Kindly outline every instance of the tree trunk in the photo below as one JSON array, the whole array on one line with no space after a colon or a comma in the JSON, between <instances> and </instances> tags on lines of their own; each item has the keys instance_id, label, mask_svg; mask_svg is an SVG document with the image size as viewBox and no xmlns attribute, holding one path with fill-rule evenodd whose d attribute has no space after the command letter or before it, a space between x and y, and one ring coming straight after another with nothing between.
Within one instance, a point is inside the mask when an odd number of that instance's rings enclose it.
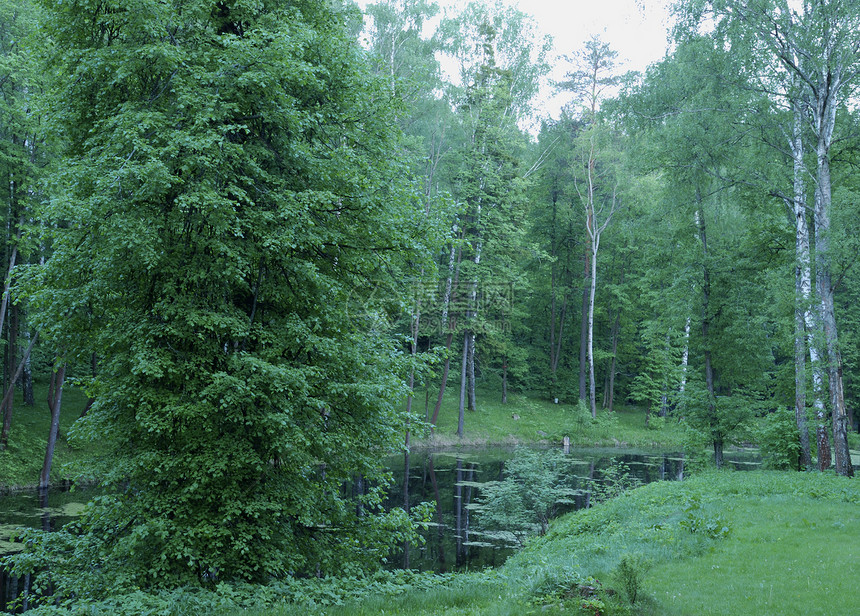
<instances>
[{"instance_id":1,"label":"tree trunk","mask_svg":"<svg viewBox=\"0 0 860 616\"><path fill-rule=\"evenodd\" d=\"M452 243L449 259L449 269L445 293L443 299L443 310L441 322L442 327L448 328L448 333L446 343L446 352L439 392L432 417L430 421L431 427L431 431L433 431L438 422L438 417L445 393L450 366L450 352L453 339L453 329L450 322L449 313L450 303L452 288L458 284L459 270L459 265L461 257L461 252L459 252Z\"/></svg>"},{"instance_id":2,"label":"tree trunk","mask_svg":"<svg viewBox=\"0 0 860 616\"><path fill-rule=\"evenodd\" d=\"M19 325L19 314L18 307L13 304L9 309L9 321L8 344L7 351L8 365L10 372L12 366L16 365L18 346L17 336ZM8 385L12 387L17 386L21 376L21 372L16 371L15 375L12 375ZM14 399L10 399L7 406L11 407Z\"/></svg>"},{"instance_id":3,"label":"tree trunk","mask_svg":"<svg viewBox=\"0 0 860 616\"><path fill-rule=\"evenodd\" d=\"M461 438L464 434L464 414L466 405L467 371L468 349L470 342L470 331L464 332L463 347L463 351L461 367L461 377L459 407L458 420L457 436Z\"/></svg>"},{"instance_id":4,"label":"tree trunk","mask_svg":"<svg viewBox=\"0 0 860 616\"><path fill-rule=\"evenodd\" d=\"M604 395L604 399L603 408L607 409L610 413L614 411L614 388L617 365L617 355L618 339L620 331L620 318L621 308L619 306L615 313L615 317L611 331L611 340L612 356L609 363L609 369L607 377L607 386Z\"/></svg>"},{"instance_id":5,"label":"tree trunk","mask_svg":"<svg viewBox=\"0 0 860 616\"><path fill-rule=\"evenodd\" d=\"M841 354L839 348L834 302L834 289L831 282L829 241L831 193L831 181L829 159L830 136L835 122L835 106L830 106L830 110L821 121L826 124L819 133L819 142L817 152L817 180L815 222L816 257L818 289L821 298L824 336L828 359L827 366L832 414L835 465L837 474L847 476L854 476L847 440L847 413L845 407L842 381Z\"/></svg>"},{"instance_id":6,"label":"tree trunk","mask_svg":"<svg viewBox=\"0 0 860 616\"><path fill-rule=\"evenodd\" d=\"M2 333L4 324L5 317L7 310L11 282L12 276L12 272L16 263L17 253L17 244L12 249L7 276L6 276L2 300L0 303L0 333Z\"/></svg>"},{"instance_id":7,"label":"tree trunk","mask_svg":"<svg viewBox=\"0 0 860 616\"><path fill-rule=\"evenodd\" d=\"M714 378L709 336L710 318L709 311L710 289L710 273L708 260L709 256L704 211L701 205L701 196L697 195L699 207L696 213L703 253L702 320L702 333L705 376L708 395L708 416L715 419L716 411L714 384ZM722 467L722 438L714 436L713 442L715 457L715 463L718 469Z\"/></svg>"},{"instance_id":8,"label":"tree trunk","mask_svg":"<svg viewBox=\"0 0 860 616\"><path fill-rule=\"evenodd\" d=\"M41 474L40 479L39 487L43 489L48 487L50 478L50 474L57 437L59 430L59 423L62 393L65 377L66 364L62 364L56 373L56 376L51 407L51 421L45 457Z\"/></svg>"},{"instance_id":9,"label":"tree trunk","mask_svg":"<svg viewBox=\"0 0 860 616\"><path fill-rule=\"evenodd\" d=\"M468 347L467 365L468 393L468 408L471 412L476 410L476 395L475 362L476 334L475 330L471 329L468 333L469 342ZM470 295L470 300L469 309L467 313L467 322L476 319L478 312L478 268L480 264L482 249L482 242L479 238L475 250L474 263L476 272L472 284ZM481 208L480 200L477 209L478 216L480 216ZM469 328L474 327L470 323Z\"/></svg>"},{"instance_id":10,"label":"tree trunk","mask_svg":"<svg viewBox=\"0 0 860 616\"><path fill-rule=\"evenodd\" d=\"M467 364L468 396L468 410L472 411L476 411L476 389L475 366L475 356L476 334L471 331L470 336L468 358Z\"/></svg>"},{"instance_id":11,"label":"tree trunk","mask_svg":"<svg viewBox=\"0 0 860 616\"><path fill-rule=\"evenodd\" d=\"M795 413L800 443L800 452L799 465L800 469L808 469L812 467L811 448L806 413L806 312L808 311L811 291L810 254L809 234L806 218L805 186L804 179L802 127L802 111L799 105L795 103L792 138L790 143L793 160L793 173L794 197L793 208L796 226L796 258L795 275L796 283L795 316Z\"/></svg>"},{"instance_id":12,"label":"tree trunk","mask_svg":"<svg viewBox=\"0 0 860 616\"><path fill-rule=\"evenodd\" d=\"M589 401L592 417L596 418L597 413L596 402L596 387L594 366L593 343L593 334L594 312L596 289L596 277L597 255L600 235L595 231L592 241L591 268L591 284L589 296L588 323L588 335L587 346L589 377Z\"/></svg>"},{"instance_id":13,"label":"tree trunk","mask_svg":"<svg viewBox=\"0 0 860 616\"><path fill-rule=\"evenodd\" d=\"M20 379L21 383L24 405L30 407L35 406L35 400L33 386L33 382L30 355L28 352L23 359L24 362L22 375ZM29 348L30 340L30 333L25 329L24 335Z\"/></svg>"},{"instance_id":14,"label":"tree trunk","mask_svg":"<svg viewBox=\"0 0 860 616\"><path fill-rule=\"evenodd\" d=\"M723 453L724 445L722 438L715 438L713 442L715 464L717 469L719 469L723 466L724 457Z\"/></svg>"},{"instance_id":15,"label":"tree trunk","mask_svg":"<svg viewBox=\"0 0 860 616\"><path fill-rule=\"evenodd\" d=\"M686 386L687 376L687 371L689 359L689 341L691 325L691 317L688 316L685 323L684 336L684 346L682 351L681 366L681 378L679 386L679 393L683 395Z\"/></svg>"},{"instance_id":16,"label":"tree trunk","mask_svg":"<svg viewBox=\"0 0 860 616\"><path fill-rule=\"evenodd\" d=\"M580 345L579 362L579 400L587 400L587 355L589 296L591 286L590 281L591 270L590 263L590 250L586 249L584 265L585 271L583 279L583 293L581 327Z\"/></svg>"},{"instance_id":17,"label":"tree trunk","mask_svg":"<svg viewBox=\"0 0 860 616\"><path fill-rule=\"evenodd\" d=\"M507 404L507 386L508 382L507 375L507 357L503 357L503 362L502 388L502 404Z\"/></svg>"}]
</instances>

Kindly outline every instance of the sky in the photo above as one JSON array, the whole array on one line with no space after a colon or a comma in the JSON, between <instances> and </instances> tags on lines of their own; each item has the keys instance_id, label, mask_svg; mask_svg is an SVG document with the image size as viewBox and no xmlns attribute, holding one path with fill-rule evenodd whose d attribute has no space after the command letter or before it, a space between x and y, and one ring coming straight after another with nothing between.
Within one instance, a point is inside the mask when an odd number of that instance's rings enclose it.
<instances>
[{"instance_id":1,"label":"sky","mask_svg":"<svg viewBox=\"0 0 860 616\"><path fill-rule=\"evenodd\" d=\"M619 54L618 58L622 71L631 70L644 71L648 65L662 58L667 50L667 33L670 26L668 6L671 0L502 0L505 4L517 7L523 12L534 16L539 28L553 38L554 44L552 63L555 69L550 79L561 79L570 68L556 58L579 51L590 37L597 34ZM564 95L555 94L547 83L539 96L538 106L540 115L557 117L561 108L566 101ZM466 0L435 0L443 9L465 4ZM370 0L358 0L358 4L364 7Z\"/></svg>"}]
</instances>

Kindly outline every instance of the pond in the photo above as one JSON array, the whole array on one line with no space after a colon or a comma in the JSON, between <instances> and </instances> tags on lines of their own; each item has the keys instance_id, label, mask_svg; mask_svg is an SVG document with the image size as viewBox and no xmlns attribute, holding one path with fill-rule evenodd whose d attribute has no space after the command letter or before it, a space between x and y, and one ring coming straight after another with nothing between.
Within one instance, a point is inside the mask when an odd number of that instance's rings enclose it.
<instances>
[{"instance_id":1,"label":"pond","mask_svg":"<svg viewBox=\"0 0 860 616\"><path fill-rule=\"evenodd\" d=\"M435 503L431 525L423 534L424 546L405 545L389 558L389 568L407 568L444 572L500 566L517 548L516 543L477 527L474 523L474 506L480 495L479 484L505 478L505 463L516 454L513 448L484 448L449 451L414 451L410 454L390 458L388 464L394 473L395 483L389 494L387 507L404 506L413 507L423 502ZM684 475L684 455L677 453L632 451L620 449L581 449L572 451L567 455L570 466L566 478L566 488L574 495L558 513L590 506L590 486L601 483L606 471L621 464L642 484L660 480L681 480ZM726 453L726 465L740 469L758 468L760 464L757 452L735 451Z\"/></svg>"},{"instance_id":2,"label":"pond","mask_svg":"<svg viewBox=\"0 0 860 616\"><path fill-rule=\"evenodd\" d=\"M455 451L413 451L410 456L401 455L388 458L387 463L395 478L387 503L388 507L406 506L412 508L423 502L434 503L432 525L423 534L425 542L422 546L403 546L387 561L390 568L409 568L442 572L500 566L517 548L511 542L481 531L474 523L473 505L479 500L480 483L504 479L505 463L514 456L515 448L462 448ZM680 453L636 452L619 449L572 450L567 456L570 471L566 476L567 486L577 493L561 511L588 507L591 496L588 486L600 481L606 470L622 462L641 483L662 480L678 480L684 477L684 460ZM9 539L16 529L25 527L55 530L79 515L85 503L98 493L94 487L75 490L22 491L0 496L0 556L18 549ZM26 582L0 572L0 612L6 608L7 598L17 596ZM726 456L728 462L739 468L753 468L759 465L756 453L734 452Z\"/></svg>"},{"instance_id":3,"label":"pond","mask_svg":"<svg viewBox=\"0 0 860 616\"><path fill-rule=\"evenodd\" d=\"M20 550L20 544L10 543L10 537L21 527L38 528L48 531L56 530L80 515L86 501L97 493L92 488L72 491L67 488L59 489L18 491L0 496L0 556ZM6 611L8 600L19 595L29 584L29 579L21 579L7 574L5 570L0 569L0 612Z\"/></svg>"}]
</instances>

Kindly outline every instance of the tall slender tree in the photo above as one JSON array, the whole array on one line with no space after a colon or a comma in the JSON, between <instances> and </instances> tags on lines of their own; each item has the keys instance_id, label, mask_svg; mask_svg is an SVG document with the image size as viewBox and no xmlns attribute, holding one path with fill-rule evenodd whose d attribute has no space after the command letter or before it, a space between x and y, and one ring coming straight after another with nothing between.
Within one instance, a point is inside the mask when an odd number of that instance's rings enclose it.
<instances>
[{"instance_id":1,"label":"tall slender tree","mask_svg":"<svg viewBox=\"0 0 860 616\"><path fill-rule=\"evenodd\" d=\"M576 68L562 85L574 93L576 100L575 104L582 109L584 121L588 128L580 138L582 142L580 156L583 176L577 190L585 215L585 226L589 242L589 247L586 262L586 278L588 285L587 317L585 332L586 356L588 364L589 401L592 417L597 415L594 357L594 314L597 283L597 260L601 236L620 207L618 184L612 176L611 164L604 160L598 168L598 159L606 154L610 147L608 141L609 133L602 129L598 114L601 101L609 94L609 89L618 84L615 62L617 55L608 45L597 37L592 37L587 43L576 59Z\"/></svg>"}]
</instances>

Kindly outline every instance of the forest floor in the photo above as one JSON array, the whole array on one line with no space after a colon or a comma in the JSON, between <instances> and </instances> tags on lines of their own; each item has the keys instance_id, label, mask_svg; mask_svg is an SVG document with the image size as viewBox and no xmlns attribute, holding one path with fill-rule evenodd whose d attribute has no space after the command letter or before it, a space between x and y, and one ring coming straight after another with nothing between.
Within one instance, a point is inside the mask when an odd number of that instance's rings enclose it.
<instances>
[{"instance_id":1,"label":"forest floor","mask_svg":"<svg viewBox=\"0 0 860 616\"><path fill-rule=\"evenodd\" d=\"M466 411L464 438L457 437L458 395L450 387L442 405L436 430L432 433L427 429L415 430L412 436L412 445L417 447L448 448L477 445L509 445L529 443L560 445L564 436L570 436L571 446L683 449L683 432L677 423L657 417L651 417L650 427L645 427L645 413L639 408L618 406L612 415L600 408L597 420L593 420L586 410L575 404L555 404L536 395L511 393L506 404L500 403L498 391L479 390L477 411ZM35 406L26 407L16 391L8 450L0 451L0 489L31 488L37 485L44 458L51 415L47 405L47 384L38 382L34 386ZM87 400L81 389L66 387L63 394L60 431L51 474L52 482L59 482L71 477L68 465L83 462L87 453L69 442L69 429L82 412ZM425 392L416 392L414 407L424 412Z\"/></svg>"},{"instance_id":2,"label":"forest floor","mask_svg":"<svg viewBox=\"0 0 860 616\"><path fill-rule=\"evenodd\" d=\"M464 437L457 437L459 392L449 387L443 401L435 431L417 430L411 443L416 446L446 448L477 445L510 445L526 443L561 444L564 436L568 436L572 446L589 447L621 447L682 449L684 433L677 422L654 416L650 417L646 427L646 414L641 408L617 405L612 413L598 407L598 418L593 420L586 406L562 402L556 404L536 393L510 393L506 404L501 403L499 392L494 390L477 390L477 410L464 412ZM437 392L431 391L429 401L424 390L416 392L412 408L424 417L431 418Z\"/></svg>"},{"instance_id":3,"label":"forest floor","mask_svg":"<svg viewBox=\"0 0 860 616\"><path fill-rule=\"evenodd\" d=\"M742 472L707 472L682 482L657 482L631 491L599 505L564 516L553 523L547 535L533 540L499 570L453 575L429 590L403 591L398 595L375 595L338 607L289 607L223 612L248 616L325 614L330 616L447 615L594 614L636 616L746 616L753 614L789 616L846 616L860 613L860 594L855 591L860 568L860 483L831 474L764 471Z\"/></svg>"},{"instance_id":4,"label":"forest floor","mask_svg":"<svg viewBox=\"0 0 860 616\"><path fill-rule=\"evenodd\" d=\"M37 486L44 461L50 425L50 411L47 401L48 383L36 381L34 385L35 406L25 406L19 390L16 389L8 448L0 453L0 491L19 488L32 488ZM63 391L60 419L60 428L50 474L52 483L60 482L70 475L64 470L68 464L82 461L87 453L71 446L69 442L69 430L85 407L87 399L82 390L67 386Z\"/></svg>"}]
</instances>

